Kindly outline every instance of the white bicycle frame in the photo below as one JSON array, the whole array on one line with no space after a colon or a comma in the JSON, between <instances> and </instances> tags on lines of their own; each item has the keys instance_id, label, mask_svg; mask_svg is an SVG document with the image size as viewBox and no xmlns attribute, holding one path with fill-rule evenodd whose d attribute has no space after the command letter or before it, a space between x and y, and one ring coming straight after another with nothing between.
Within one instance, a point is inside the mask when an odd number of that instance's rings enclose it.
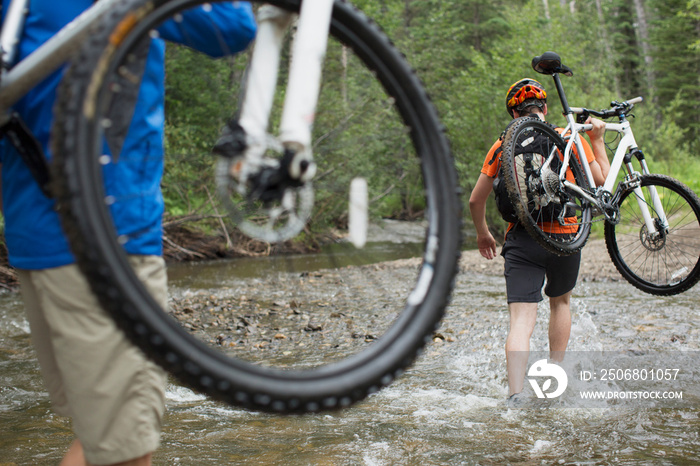
<instances>
[{"instance_id":1,"label":"white bicycle frame","mask_svg":"<svg viewBox=\"0 0 700 466\"><path fill-rule=\"evenodd\" d=\"M268 162L264 156L268 148L281 152L289 149L294 155L289 170L290 176L305 183L312 179L316 172L312 151L312 129L320 88L322 65L327 46L334 0L303 0L298 18L298 24L292 47L292 57L282 114L278 139L268 136L269 118L274 98L279 68L279 61L285 34L297 15L273 6L265 5L258 11L258 31L252 57L249 66L245 92L238 121L246 136L246 148L243 154L245 160L238 178L244 181ZM363 247L367 239L368 205L366 180L358 177L351 182L349 209L349 241L359 248ZM308 168L302 172L302 163ZM290 210L291 217L297 216ZM268 236L264 239L272 241Z\"/></svg>"},{"instance_id":2,"label":"white bicycle frame","mask_svg":"<svg viewBox=\"0 0 700 466\"><path fill-rule=\"evenodd\" d=\"M17 46L23 30L25 17L28 12L28 6L29 0L10 0L0 36L0 44L2 48L2 68L0 72L0 124L4 124L9 118L9 108L46 77L68 61L74 51L78 49L84 41L92 26L103 14L113 7L116 0L102 0L94 4L62 29L54 36L10 69L16 57Z\"/></svg>"},{"instance_id":3,"label":"white bicycle frame","mask_svg":"<svg viewBox=\"0 0 700 466\"><path fill-rule=\"evenodd\" d=\"M594 205L599 205L598 199L576 185L564 179L574 145L578 154L585 154L581 140L580 132L590 130L593 125L576 123L574 114L583 112L583 109L571 107L571 113L566 114L567 124L563 134L570 134L566 145L562 169L559 175L564 186L571 190L575 191ZM629 121L626 120L620 123L605 123L606 131L614 131L623 135L617 147L611 163L611 167L603 186L598 189L611 194L623 163L629 150L634 150L638 148ZM655 223L641 187L637 184L633 189L648 232L652 236L658 234L659 227L664 230L668 229L668 223L658 194L654 186L648 186L649 195L655 212L661 224ZM581 162L591 187L595 185L589 164ZM634 176L635 172L630 159L625 164L628 178ZM648 174L649 170L645 160L641 158L640 162L643 174ZM643 101L641 96L628 101L633 104Z\"/></svg>"},{"instance_id":4,"label":"white bicycle frame","mask_svg":"<svg viewBox=\"0 0 700 466\"><path fill-rule=\"evenodd\" d=\"M47 76L69 60L70 56L83 42L91 27L102 15L113 7L115 0L100 0L67 25L52 38L10 69L16 55L17 45L22 33L29 0L10 0L0 38L2 49L2 69L0 77L0 125L7 120L10 107ZM319 93L322 61L325 53L332 11L333 0L305 0L302 4L294 45L290 76L282 118L280 139L284 145L310 157L311 129ZM271 6L262 6L258 18L259 26L240 123L250 137L249 156L252 162L261 158L267 144L265 137L277 79L279 57L285 32L294 19L296 15Z\"/></svg>"},{"instance_id":5,"label":"white bicycle frame","mask_svg":"<svg viewBox=\"0 0 700 466\"><path fill-rule=\"evenodd\" d=\"M292 57L280 128L279 140L285 149L292 149L296 154L290 172L297 179L301 171L299 165L303 160L311 161L311 133L320 86L322 63L326 50L333 4L333 0L303 0L292 50ZM274 97L277 80L279 59L286 30L294 20L296 15L266 4L258 12L258 31L248 74L246 93L242 104L239 123L246 133L248 147L244 155L250 169L255 170L263 163L263 155L270 143L267 136L269 117ZM314 176L312 172L304 175L302 182Z\"/></svg>"}]
</instances>

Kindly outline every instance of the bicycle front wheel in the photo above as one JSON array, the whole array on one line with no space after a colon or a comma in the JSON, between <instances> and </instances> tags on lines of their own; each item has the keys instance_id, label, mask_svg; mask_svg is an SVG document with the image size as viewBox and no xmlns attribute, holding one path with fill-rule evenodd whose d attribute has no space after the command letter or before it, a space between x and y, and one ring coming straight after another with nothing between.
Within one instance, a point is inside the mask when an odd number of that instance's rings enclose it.
<instances>
[{"instance_id":1,"label":"bicycle front wheel","mask_svg":"<svg viewBox=\"0 0 700 466\"><path fill-rule=\"evenodd\" d=\"M502 159L504 181L519 220L530 235L547 250L558 255L569 255L580 251L587 241L591 226L592 210L590 204L579 193L564 186L559 178L559 174L566 144L554 127L538 118L523 118L512 124L504 137ZM566 173L566 180L584 190L589 191L590 186L578 157L572 153Z\"/></svg>"},{"instance_id":2,"label":"bicycle front wheel","mask_svg":"<svg viewBox=\"0 0 700 466\"><path fill-rule=\"evenodd\" d=\"M700 280L700 201L695 193L679 181L664 175L652 174L641 176L641 195L637 195L634 190L627 191L621 196L619 224L605 223L605 236L608 252L616 268L627 281L642 291L655 295L674 295L688 290ZM642 213L640 203L650 212L656 233L650 232ZM656 210L652 195L655 191L660 201L663 213Z\"/></svg>"},{"instance_id":3,"label":"bicycle front wheel","mask_svg":"<svg viewBox=\"0 0 700 466\"><path fill-rule=\"evenodd\" d=\"M163 187L166 207L181 215L169 224L196 217L199 230L228 237L233 244L227 248L242 257L225 262L213 278L198 277L197 289L171 285L170 310L159 307L129 265L126 251L141 240L144 230L119 224L112 216L139 197L148 198L152 193L121 189L116 174L134 164L134 153L119 153L120 144L113 144L115 124L131 113L129 96L138 95L144 52L159 39L162 26L172 21L185 28L191 10L205 16L239 3L186 0L124 1L109 12L73 64L61 91L54 145L57 190L65 229L79 264L102 303L134 343L181 382L220 400L254 409L278 412L297 412L344 407L387 385L411 363L438 327L454 283L461 240L461 212L454 163L436 111L413 70L376 25L346 1L335 1L313 138L317 174L313 182L315 199L306 224L297 238L279 245L245 238L231 230L226 208L216 198L216 161L210 152L225 121L233 115L245 64L245 54L214 60L196 51L201 44L189 43L185 33L181 45L166 45L165 152ZM366 186L368 244L358 249L343 240L348 225L348 196L352 183ZM302 0L267 0L271 4L296 13ZM402 234L388 234L388 242L371 234L382 225L400 229ZM323 263L292 252L320 248L324 250ZM278 124L280 111L273 108L271 130ZM283 47L282 62L289 58L289 47ZM179 244L181 254L197 252ZM393 242L402 238L404 243L398 249ZM216 31L215 41L226 37ZM212 17L210 27L221 24ZM281 70L280 84L287 78Z\"/></svg>"}]
</instances>

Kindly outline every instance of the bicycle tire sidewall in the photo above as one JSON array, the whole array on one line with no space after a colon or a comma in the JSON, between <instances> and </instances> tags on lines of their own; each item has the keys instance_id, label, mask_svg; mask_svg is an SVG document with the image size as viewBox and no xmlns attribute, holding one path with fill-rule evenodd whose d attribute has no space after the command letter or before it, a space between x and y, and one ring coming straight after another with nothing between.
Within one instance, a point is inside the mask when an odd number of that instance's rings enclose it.
<instances>
[{"instance_id":1,"label":"bicycle tire sidewall","mask_svg":"<svg viewBox=\"0 0 700 466\"><path fill-rule=\"evenodd\" d=\"M461 240L461 213L454 164L445 135L434 108L416 75L384 34L363 15L346 2L335 1L333 19L363 33L367 51L376 53L379 76L406 95L397 99L397 105L412 124L414 144L422 160L424 176L432 207L431 235L436 244L424 258L422 279L429 274L430 284L411 311L391 334L391 339L375 349L359 363L343 369L343 374L301 374L293 381L271 371L247 372L248 365L223 367L222 358L198 354L203 349L195 342L184 348L180 341L188 335L171 323L134 275L110 230L110 220L103 205L97 200L102 192L98 167L91 154L95 121L82 111L83 107L72 97L89 95L88 90L101 87L96 64L111 61L113 52L106 44L111 31L129 11L148 8L153 4L144 0L123 0L101 23L102 29L94 34L74 65L71 78L62 85L58 106L64 117L57 121L55 148L57 186L65 229L78 262L100 300L133 342L184 383L223 401L264 410L289 411L339 407L357 401L386 384L412 362L439 323L454 283ZM298 0L280 0L281 5L298 7ZM187 366L196 359L198 367ZM156 9L167 2L156 2Z\"/></svg>"},{"instance_id":2,"label":"bicycle tire sidewall","mask_svg":"<svg viewBox=\"0 0 700 466\"><path fill-rule=\"evenodd\" d=\"M532 127L543 133L559 147L562 153L566 144L559 133L548 123L535 118L523 118L522 121L512 124L505 136L503 142L502 160L505 185L519 221L534 240L546 250L557 255L571 255L580 251L586 243L590 233L591 207L587 204L582 215L583 219L577 239L570 243L564 243L552 241L548 234L544 232L523 206L517 181L513 147L518 140L521 130L525 127ZM568 162L576 180L585 183L586 179L584 171L577 157L572 156ZM583 189L589 188L586 184Z\"/></svg>"}]
</instances>

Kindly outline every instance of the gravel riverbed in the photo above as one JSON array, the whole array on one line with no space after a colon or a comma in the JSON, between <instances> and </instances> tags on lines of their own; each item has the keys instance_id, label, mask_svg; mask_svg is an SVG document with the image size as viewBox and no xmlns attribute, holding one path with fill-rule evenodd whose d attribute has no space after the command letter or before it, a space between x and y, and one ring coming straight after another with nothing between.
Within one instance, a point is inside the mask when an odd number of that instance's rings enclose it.
<instances>
[{"instance_id":1,"label":"gravel riverbed","mask_svg":"<svg viewBox=\"0 0 700 466\"><path fill-rule=\"evenodd\" d=\"M282 366L311 366L358 351L383 334L396 317L415 281L415 273L421 259L413 258L334 270L322 270L312 273L281 275L242 281L214 289L198 290L171 290L171 312L186 328L211 344L242 359ZM580 281L618 281L622 279L610 260L603 240L592 240L583 249ZM492 260L485 260L476 249L462 252L460 263L460 276L455 293L460 292L459 287L469 287L471 274L503 276L503 258L499 256ZM454 341L452 335L438 331L433 339L447 342Z\"/></svg>"}]
</instances>

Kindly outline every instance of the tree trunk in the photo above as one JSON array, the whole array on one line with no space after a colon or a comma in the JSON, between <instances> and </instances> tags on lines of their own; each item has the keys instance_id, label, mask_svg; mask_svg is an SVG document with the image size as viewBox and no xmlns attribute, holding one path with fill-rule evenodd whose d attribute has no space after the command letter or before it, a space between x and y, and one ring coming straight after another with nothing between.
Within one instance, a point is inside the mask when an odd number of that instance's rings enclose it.
<instances>
[{"instance_id":1,"label":"tree trunk","mask_svg":"<svg viewBox=\"0 0 700 466\"><path fill-rule=\"evenodd\" d=\"M473 45L475 50L482 53L482 47L481 34L479 29L481 20L480 15L479 5L477 3L475 6L473 20L474 28Z\"/></svg>"},{"instance_id":2,"label":"tree trunk","mask_svg":"<svg viewBox=\"0 0 700 466\"><path fill-rule=\"evenodd\" d=\"M613 52L610 40L609 38L607 25L605 21L605 17L603 12L601 0L596 0L596 6L597 14L600 25L601 33L605 52L607 57L613 57ZM620 97L620 93L621 93L619 77L615 73L614 80L614 86L615 96Z\"/></svg>"},{"instance_id":3,"label":"tree trunk","mask_svg":"<svg viewBox=\"0 0 700 466\"><path fill-rule=\"evenodd\" d=\"M649 41L649 37L647 16L644 7L643 0L634 0L634 4L638 28L637 30L645 67L645 71L647 88L650 93L654 86L653 59L651 53Z\"/></svg>"},{"instance_id":4,"label":"tree trunk","mask_svg":"<svg viewBox=\"0 0 700 466\"><path fill-rule=\"evenodd\" d=\"M341 87L342 98L344 106L348 106L348 96L347 87L348 73L347 75L348 67L348 51L346 46L342 46L341 65L342 63L342 89Z\"/></svg>"}]
</instances>

